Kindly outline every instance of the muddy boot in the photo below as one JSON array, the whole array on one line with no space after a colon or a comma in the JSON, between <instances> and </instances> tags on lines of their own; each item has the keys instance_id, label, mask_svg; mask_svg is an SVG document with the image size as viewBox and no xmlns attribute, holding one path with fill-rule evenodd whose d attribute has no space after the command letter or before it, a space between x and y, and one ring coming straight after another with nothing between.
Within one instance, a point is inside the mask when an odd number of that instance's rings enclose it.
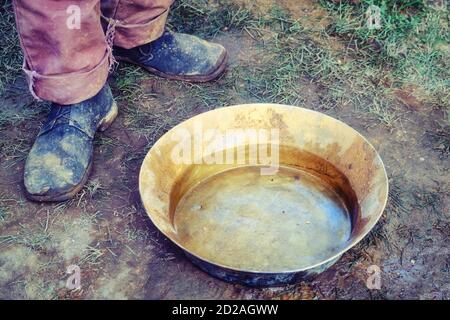
<instances>
[{"instance_id":1,"label":"muddy boot","mask_svg":"<svg viewBox=\"0 0 450 320\"><path fill-rule=\"evenodd\" d=\"M110 87L106 84L94 97L76 104L65 106L53 104L48 118L44 124L29 154L25 164L24 181L27 198L38 201L64 201L74 196L83 186L87 179L92 166L93 150L93 140L97 129L103 131L113 122L117 115L117 105L113 99Z\"/></svg>"},{"instance_id":2,"label":"muddy boot","mask_svg":"<svg viewBox=\"0 0 450 320\"><path fill-rule=\"evenodd\" d=\"M113 48L116 59L136 64L159 76L171 79L181 80L195 82L204 82L212 80L216 78L222 74L226 67L227 61L227 52L225 48L219 44L211 43L190 35L180 33L176 33L166 30L162 36L153 42L130 49L125 49L118 47Z\"/></svg>"}]
</instances>

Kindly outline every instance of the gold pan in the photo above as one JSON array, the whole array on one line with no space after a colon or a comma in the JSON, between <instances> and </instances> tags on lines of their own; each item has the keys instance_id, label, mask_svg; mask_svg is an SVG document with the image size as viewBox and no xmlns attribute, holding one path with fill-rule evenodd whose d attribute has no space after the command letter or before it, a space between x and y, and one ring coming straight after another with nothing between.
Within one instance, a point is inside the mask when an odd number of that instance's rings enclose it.
<instances>
[{"instance_id":1,"label":"gold pan","mask_svg":"<svg viewBox=\"0 0 450 320\"><path fill-rule=\"evenodd\" d=\"M151 220L160 231L182 249L192 261L205 271L224 280L256 286L278 285L294 282L321 272L338 260L340 256L368 234L383 213L388 196L388 181L383 163L373 146L355 130L342 122L321 113L298 107L269 104L249 104L217 109L198 115L174 127L156 142L145 158L140 171L139 185L142 202Z\"/></svg>"}]
</instances>

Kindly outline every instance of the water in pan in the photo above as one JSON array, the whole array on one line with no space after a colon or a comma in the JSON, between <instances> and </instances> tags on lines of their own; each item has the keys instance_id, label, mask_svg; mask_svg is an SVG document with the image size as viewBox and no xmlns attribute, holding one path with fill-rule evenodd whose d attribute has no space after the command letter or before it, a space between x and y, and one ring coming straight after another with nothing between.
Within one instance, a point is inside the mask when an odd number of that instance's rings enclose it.
<instances>
[{"instance_id":1,"label":"water in pan","mask_svg":"<svg viewBox=\"0 0 450 320\"><path fill-rule=\"evenodd\" d=\"M304 268L320 262L338 252L349 238L351 233L351 218L345 204L332 187L321 179L307 172L292 167L281 167L275 175L261 175L259 166L243 166L218 173L200 182L185 194L178 204L175 212L174 223L180 243L191 252L202 258L221 265L236 269L266 272L279 272Z\"/></svg>"}]
</instances>

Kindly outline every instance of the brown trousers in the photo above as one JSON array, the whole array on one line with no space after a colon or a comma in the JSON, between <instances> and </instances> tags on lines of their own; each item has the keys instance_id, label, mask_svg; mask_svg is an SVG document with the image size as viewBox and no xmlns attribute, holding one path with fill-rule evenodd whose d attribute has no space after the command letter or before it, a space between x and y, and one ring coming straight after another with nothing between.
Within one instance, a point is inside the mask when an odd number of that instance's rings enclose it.
<instances>
[{"instance_id":1,"label":"brown trousers","mask_svg":"<svg viewBox=\"0 0 450 320\"><path fill-rule=\"evenodd\" d=\"M24 54L24 70L27 76L31 93L37 98L66 105L80 102L94 96L102 87L105 83L113 60L111 48L112 44L125 48L132 48L153 41L162 35L170 6L173 0L13 0L19 37ZM105 35L102 23L107 31Z\"/></svg>"}]
</instances>

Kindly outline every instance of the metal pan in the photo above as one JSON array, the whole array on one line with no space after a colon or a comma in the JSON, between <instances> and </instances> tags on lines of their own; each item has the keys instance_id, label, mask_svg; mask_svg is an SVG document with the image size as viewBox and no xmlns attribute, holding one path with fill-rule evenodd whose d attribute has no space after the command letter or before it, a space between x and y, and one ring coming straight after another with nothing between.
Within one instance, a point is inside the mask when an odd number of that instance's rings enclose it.
<instances>
[{"instance_id":1,"label":"metal pan","mask_svg":"<svg viewBox=\"0 0 450 320\"><path fill-rule=\"evenodd\" d=\"M294 282L311 277L325 270L370 232L382 214L387 200L388 181L382 160L369 142L356 131L342 122L320 113L298 107L269 104L250 104L217 109L198 115L174 127L156 142L145 158L140 171L139 185L142 202L151 220L160 231L182 249L190 260L209 274L224 280L252 286L275 286Z\"/></svg>"}]
</instances>

